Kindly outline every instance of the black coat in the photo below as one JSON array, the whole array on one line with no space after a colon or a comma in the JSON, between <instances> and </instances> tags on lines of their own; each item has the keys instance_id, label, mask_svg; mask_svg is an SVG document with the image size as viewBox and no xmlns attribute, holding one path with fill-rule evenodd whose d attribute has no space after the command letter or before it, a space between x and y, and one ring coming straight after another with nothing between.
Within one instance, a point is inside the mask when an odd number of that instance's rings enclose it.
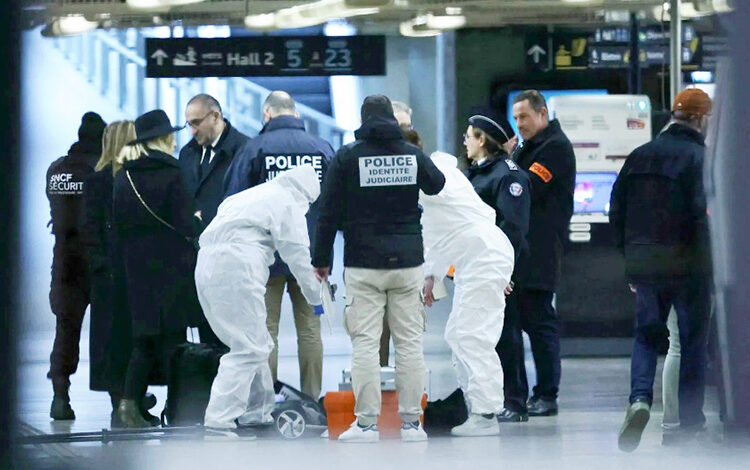
<instances>
[{"instance_id":1,"label":"black coat","mask_svg":"<svg viewBox=\"0 0 750 470\"><path fill-rule=\"evenodd\" d=\"M421 223L421 211L418 205L419 189L428 195L438 194L445 184L445 177L429 158L417 147L407 142L395 118L375 115L367 119L355 133L356 141L341 148L334 157L322 186L313 260L314 267L331 266L333 241L337 230L343 230L345 239L344 266L377 269L395 269L419 266L424 262Z\"/></svg>"},{"instance_id":2,"label":"black coat","mask_svg":"<svg viewBox=\"0 0 750 470\"><path fill-rule=\"evenodd\" d=\"M215 155L210 164L208 174L200 175L200 164L204 149L193 139L181 149L179 156L179 165L183 172L188 189L195 198L196 209L201 211L202 221L205 227L212 221L216 214L218 206L222 202L224 193L224 181L225 175L233 160L249 138L232 127L229 121L225 119L226 127L215 149Z\"/></svg>"},{"instance_id":3,"label":"black coat","mask_svg":"<svg viewBox=\"0 0 750 470\"><path fill-rule=\"evenodd\" d=\"M306 164L312 165L316 170L321 183L334 153L330 143L306 132L304 121L293 116L282 115L270 120L263 128L257 137L250 140L239 153L226 175L225 197L271 180L284 171ZM292 273L276 252L276 260L269 270L269 277L292 277ZM318 201L311 205L307 215L308 230L312 246L313 244L318 215Z\"/></svg>"},{"instance_id":4,"label":"black coat","mask_svg":"<svg viewBox=\"0 0 750 470\"><path fill-rule=\"evenodd\" d=\"M127 295L121 256L118 255L116 232L113 225L112 209L113 197L113 179L111 165L85 178L85 224L84 239L87 249L91 282L90 375L90 389L101 391L110 391L116 394L122 394L126 372L131 352L131 324L127 306Z\"/></svg>"},{"instance_id":5,"label":"black coat","mask_svg":"<svg viewBox=\"0 0 750 470\"><path fill-rule=\"evenodd\" d=\"M490 158L478 165L471 165L465 172L476 192L484 202L496 211L496 225L503 230L513 245L516 263L521 255L527 255L528 245L526 240L529 224L530 201L529 176L511 160L504 156Z\"/></svg>"},{"instance_id":6,"label":"black coat","mask_svg":"<svg viewBox=\"0 0 750 470\"><path fill-rule=\"evenodd\" d=\"M705 194L703 188L703 166L705 147L703 136L689 127L679 124L673 124L651 142L636 149L629 156L619 174L612 193L610 208L610 221L614 229L616 245L625 256L626 274L631 282L659 283L694 274L705 275L710 271L709 242Z\"/></svg>"},{"instance_id":7,"label":"black coat","mask_svg":"<svg viewBox=\"0 0 750 470\"><path fill-rule=\"evenodd\" d=\"M126 162L123 169L117 174L114 184L114 218L118 240L122 248L129 307L134 336L153 335L168 331L184 330L187 326L199 324L203 319L195 288L194 277L196 254L194 246L187 238L196 236L200 229L195 217L194 200L185 183L176 159L170 155L150 149L149 156L143 155L137 160ZM138 192L154 213L173 226L175 230L166 226L147 211L136 195L126 175L128 170Z\"/></svg>"},{"instance_id":8,"label":"black coat","mask_svg":"<svg viewBox=\"0 0 750 470\"><path fill-rule=\"evenodd\" d=\"M569 222L573 212L573 196L575 184L576 168L575 155L571 144L563 132L557 120L552 120L547 127L514 152L513 158L519 166L528 172L531 184L531 206L528 239L530 256L522 258L515 272L518 281L524 288L551 291L556 290L560 283L563 243L567 235Z\"/></svg>"}]
</instances>

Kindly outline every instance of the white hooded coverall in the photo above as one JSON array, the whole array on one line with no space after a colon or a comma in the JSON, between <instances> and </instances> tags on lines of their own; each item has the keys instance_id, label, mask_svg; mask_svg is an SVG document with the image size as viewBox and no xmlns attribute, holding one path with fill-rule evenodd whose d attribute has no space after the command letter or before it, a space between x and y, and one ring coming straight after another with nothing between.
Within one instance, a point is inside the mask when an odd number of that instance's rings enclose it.
<instances>
[{"instance_id":1,"label":"white hooded coverall","mask_svg":"<svg viewBox=\"0 0 750 470\"><path fill-rule=\"evenodd\" d=\"M453 353L453 362L459 384L464 393L470 412L484 414L500 412L503 407L503 372L495 348L502 333L505 303L504 289L509 283L514 267L514 250L508 238L495 224L495 212L479 198L470 182L456 167L457 158L437 151L430 157L445 176L446 182L442 191L434 196L420 195L419 201L423 208L422 220L425 255L425 276L433 276L438 283L443 278L452 264L455 268L455 287L452 310L446 325L445 338Z\"/></svg>"},{"instance_id":2,"label":"white hooded coverall","mask_svg":"<svg viewBox=\"0 0 750 470\"><path fill-rule=\"evenodd\" d=\"M304 296L311 305L320 305L320 284L315 278L311 263L306 215L310 205L319 196L320 188L317 174L311 166L303 166L283 173L271 181L238 193L228 198L220 205L216 216L201 236L195 276L198 295L204 313L213 331L231 350L221 358L218 373L213 383L205 417L205 426L220 428L235 428L235 418L241 424L270 422L275 399L268 359L274 345L266 325L265 288L269 275L269 267L274 261L274 252L278 251L298 282Z\"/></svg>"}]
</instances>

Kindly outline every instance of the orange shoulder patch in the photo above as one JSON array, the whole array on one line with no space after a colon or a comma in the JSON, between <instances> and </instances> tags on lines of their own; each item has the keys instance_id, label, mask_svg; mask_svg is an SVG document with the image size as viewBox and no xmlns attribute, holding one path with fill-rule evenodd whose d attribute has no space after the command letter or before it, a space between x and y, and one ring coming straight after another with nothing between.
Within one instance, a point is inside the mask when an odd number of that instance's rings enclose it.
<instances>
[{"instance_id":1,"label":"orange shoulder patch","mask_svg":"<svg viewBox=\"0 0 750 470\"><path fill-rule=\"evenodd\" d=\"M529 171L535 174L540 178L546 183L548 183L552 180L553 176L551 172L544 166L537 162L534 162L529 169Z\"/></svg>"}]
</instances>

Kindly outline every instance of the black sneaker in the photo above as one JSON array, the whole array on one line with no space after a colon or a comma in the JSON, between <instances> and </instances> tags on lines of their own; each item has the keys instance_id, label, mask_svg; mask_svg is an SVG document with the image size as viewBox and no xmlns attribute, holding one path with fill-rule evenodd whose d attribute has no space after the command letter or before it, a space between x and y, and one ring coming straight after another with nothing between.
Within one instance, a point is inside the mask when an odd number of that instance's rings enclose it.
<instances>
[{"instance_id":1,"label":"black sneaker","mask_svg":"<svg viewBox=\"0 0 750 470\"><path fill-rule=\"evenodd\" d=\"M57 396L53 398L51 406L50 413L50 417L54 420L75 420L76 418L74 411L70 405L69 400Z\"/></svg>"},{"instance_id":2,"label":"black sneaker","mask_svg":"<svg viewBox=\"0 0 750 470\"><path fill-rule=\"evenodd\" d=\"M528 402L527 406L528 408L528 415L537 417L546 416L554 416L558 414L558 406L556 400L547 400L540 398L531 398Z\"/></svg>"},{"instance_id":3,"label":"black sneaker","mask_svg":"<svg viewBox=\"0 0 750 470\"><path fill-rule=\"evenodd\" d=\"M624 422L620 429L618 436L618 446L621 451L628 452L634 451L638 446L640 442L642 434L650 418L650 405L645 398L637 398L628 408Z\"/></svg>"},{"instance_id":4,"label":"black sneaker","mask_svg":"<svg viewBox=\"0 0 750 470\"><path fill-rule=\"evenodd\" d=\"M496 415L497 421L500 423L510 423L527 422L529 418L528 413L524 412L520 412L504 409Z\"/></svg>"}]
</instances>

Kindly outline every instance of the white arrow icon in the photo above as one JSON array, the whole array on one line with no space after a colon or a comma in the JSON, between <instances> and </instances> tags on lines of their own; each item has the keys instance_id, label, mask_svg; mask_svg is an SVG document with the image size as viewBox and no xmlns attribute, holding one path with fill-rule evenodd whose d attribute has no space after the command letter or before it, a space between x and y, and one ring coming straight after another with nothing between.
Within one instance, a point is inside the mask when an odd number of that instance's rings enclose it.
<instances>
[{"instance_id":1,"label":"white arrow icon","mask_svg":"<svg viewBox=\"0 0 750 470\"><path fill-rule=\"evenodd\" d=\"M150 57L156 59L158 66L162 66L163 64L164 59L168 58L169 57L167 53L161 49L156 50Z\"/></svg>"},{"instance_id":2,"label":"white arrow icon","mask_svg":"<svg viewBox=\"0 0 750 470\"><path fill-rule=\"evenodd\" d=\"M530 48L527 52L527 55L533 56L533 60L535 64L538 64L540 60L540 55L546 55L546 51L541 47L540 46L535 44L535 45Z\"/></svg>"}]
</instances>

